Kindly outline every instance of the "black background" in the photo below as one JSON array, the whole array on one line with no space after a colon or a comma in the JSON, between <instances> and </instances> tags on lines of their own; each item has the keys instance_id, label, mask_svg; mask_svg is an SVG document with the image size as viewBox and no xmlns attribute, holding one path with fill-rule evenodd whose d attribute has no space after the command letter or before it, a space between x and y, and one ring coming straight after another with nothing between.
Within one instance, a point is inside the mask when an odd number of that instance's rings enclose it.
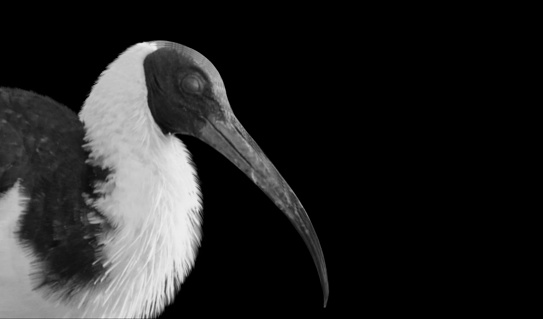
<instances>
[{"instance_id":1,"label":"black background","mask_svg":"<svg viewBox=\"0 0 543 319\"><path fill-rule=\"evenodd\" d=\"M182 137L196 165L203 195L203 239L194 268L185 281L174 303L168 307L161 318L173 318L182 314L220 311L224 314L253 314L258 317L271 311L310 312L325 314L337 309L345 292L338 276L349 277L351 297L358 298L361 288L354 283L355 276L344 276L347 271L364 253L344 247L352 234L341 233L341 227L359 217L359 207L346 205L344 201L350 198L344 190L348 188L356 193L359 205L363 198L356 169L348 169L349 163L362 161L363 143L350 148L342 148L342 140L349 134L341 121L357 115L349 110L359 105L342 102L358 95L346 85L346 80L336 71L345 69L334 35L327 33L326 23L309 25L293 23L271 30L259 25L243 27L221 34L220 25L211 33L172 32L171 28L154 28L152 32L133 32L120 28L115 31L92 31L69 30L69 26L52 32L20 34L5 39L1 49L0 86L16 87L37 92L79 111L92 86L102 71L125 49L138 42L160 40L177 42L195 49L208 58L218 70L225 84L229 100L236 116L278 169L302 202L318 234L326 259L330 284L330 298L327 309L322 308L322 294L316 269L303 241L280 210L241 172L218 152L194 138ZM346 177L354 184L339 182Z\"/></svg>"}]
</instances>

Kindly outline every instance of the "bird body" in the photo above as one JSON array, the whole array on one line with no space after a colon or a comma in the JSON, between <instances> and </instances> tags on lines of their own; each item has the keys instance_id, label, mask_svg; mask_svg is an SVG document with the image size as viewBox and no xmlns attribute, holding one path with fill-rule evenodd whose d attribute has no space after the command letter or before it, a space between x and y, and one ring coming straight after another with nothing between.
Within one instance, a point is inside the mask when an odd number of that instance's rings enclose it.
<instances>
[{"instance_id":1,"label":"bird body","mask_svg":"<svg viewBox=\"0 0 543 319\"><path fill-rule=\"evenodd\" d=\"M80 208L69 207L89 224L104 224L105 231L97 239L101 253L88 262L95 262L101 259L104 266L111 265L108 269L92 276L103 283L84 293L61 291L43 291L54 300L70 295L70 303L77 304L80 314L92 317L136 317L144 313L154 315L171 299L193 264L200 237L200 198L194 169L190 164L189 154L181 141L173 136L163 134L153 120L147 105L143 71L143 59L151 48L144 44L127 51L101 76L87 100L80 115L83 125L72 118L69 109L49 101L52 106L47 116L28 114L20 121L29 121L32 117L39 123L32 123L32 127L45 126L58 133L57 126L46 126L55 117L62 117L58 125L74 126L60 138L41 131L37 137L28 132L18 132L22 139L57 139L47 150L51 155L37 163L52 163L51 158L61 159L57 166L70 166L68 174L75 174L72 170L83 171L68 164L75 162L85 168L90 166L111 171L104 180L97 181L93 194L89 192L81 198ZM20 202L29 200L24 196L26 179L11 188L0 202L0 210L5 230L2 234L12 234L24 207ZM31 271L32 259L10 235L10 250L18 255L13 267ZM82 187L73 188L75 183L66 178L45 183L44 187L59 188L57 194L63 198L70 198L70 192L81 192ZM10 95L11 101L30 95L42 109L45 98L28 92L4 90L3 95ZM42 178L53 180L48 171L38 168L27 176L40 171ZM75 157L71 147L66 151L61 148L77 144L81 149ZM74 289L86 289L74 281ZM37 318L43 314L41 309L34 314ZM28 287L41 283L25 282ZM60 310L56 315L65 311L59 303ZM67 145L62 139L71 139ZM83 141L83 128L87 132ZM32 192L37 195L43 190ZM68 311L64 315L74 315ZM26 277L18 275L12 278Z\"/></svg>"},{"instance_id":2,"label":"bird body","mask_svg":"<svg viewBox=\"0 0 543 319\"><path fill-rule=\"evenodd\" d=\"M271 188L270 196L292 221L311 249L314 231L301 206L275 169L233 117L218 73L205 58L189 48L165 42L149 42L135 45L124 52L104 71L92 89L78 117L71 110L48 98L22 90L0 88L0 288L0 317L102 317L129 318L158 316L173 299L193 265L201 238L201 200L196 174L188 150L176 134L194 135L219 150L264 190ZM319 258L312 249L313 258Z\"/></svg>"}]
</instances>

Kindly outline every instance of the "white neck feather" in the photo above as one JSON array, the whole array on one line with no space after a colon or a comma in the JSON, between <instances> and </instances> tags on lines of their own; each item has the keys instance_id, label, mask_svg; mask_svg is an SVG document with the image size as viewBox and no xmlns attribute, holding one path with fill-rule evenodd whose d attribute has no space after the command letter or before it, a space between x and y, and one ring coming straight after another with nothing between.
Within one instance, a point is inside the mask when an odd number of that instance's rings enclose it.
<instances>
[{"instance_id":1,"label":"white neck feather","mask_svg":"<svg viewBox=\"0 0 543 319\"><path fill-rule=\"evenodd\" d=\"M200 194L194 169L191 165L190 156L183 143L173 136L163 134L154 121L147 104L147 92L143 67L143 59L157 48L151 43L141 43L130 48L105 70L92 90L80 114L80 118L85 125L87 146L91 151L91 161L113 171L109 180L98 188L103 197L93 203L115 226L115 231L103 239L104 249L103 263L107 266L107 275L98 282L93 290L82 292L76 299L81 310L91 317L107 316L116 317L143 317L156 315L173 299L176 286L182 282L193 265L200 239L201 209Z\"/></svg>"}]
</instances>

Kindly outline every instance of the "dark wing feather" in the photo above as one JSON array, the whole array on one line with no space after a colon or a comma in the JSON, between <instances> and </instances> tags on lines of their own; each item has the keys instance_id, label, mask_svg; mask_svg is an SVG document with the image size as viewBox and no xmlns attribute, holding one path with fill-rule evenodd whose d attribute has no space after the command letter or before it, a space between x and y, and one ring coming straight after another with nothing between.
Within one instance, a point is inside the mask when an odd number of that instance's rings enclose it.
<instances>
[{"instance_id":1,"label":"dark wing feather","mask_svg":"<svg viewBox=\"0 0 543 319\"><path fill-rule=\"evenodd\" d=\"M23 169L27 166L26 162L28 158L26 155L24 147L23 138L11 123L7 122L6 117L3 111L1 96L0 98L0 195L13 187L14 184L20 176L24 175Z\"/></svg>"},{"instance_id":2,"label":"dark wing feather","mask_svg":"<svg viewBox=\"0 0 543 319\"><path fill-rule=\"evenodd\" d=\"M49 178L63 162L80 161L85 155L81 147L83 142L84 131L83 126L73 111L50 99L31 92L15 89L0 88L0 192L12 186L18 178L23 179L26 189L32 189L37 177Z\"/></svg>"},{"instance_id":3,"label":"dark wing feather","mask_svg":"<svg viewBox=\"0 0 543 319\"><path fill-rule=\"evenodd\" d=\"M37 258L37 285L54 290L65 296L69 296L74 291L100 276L104 270L100 262L95 262L99 259L100 249L97 238L104 229L105 224L89 223L88 216L101 216L97 210L87 204L86 199L92 199L99 195L93 192L95 183L104 181L110 171L87 164L88 153L84 148L84 127L74 112L49 98L31 92L15 89L0 88L0 191L4 192L12 187L16 181L20 180L24 192L30 199L25 211L20 218L17 233L21 243L32 251Z\"/></svg>"}]
</instances>

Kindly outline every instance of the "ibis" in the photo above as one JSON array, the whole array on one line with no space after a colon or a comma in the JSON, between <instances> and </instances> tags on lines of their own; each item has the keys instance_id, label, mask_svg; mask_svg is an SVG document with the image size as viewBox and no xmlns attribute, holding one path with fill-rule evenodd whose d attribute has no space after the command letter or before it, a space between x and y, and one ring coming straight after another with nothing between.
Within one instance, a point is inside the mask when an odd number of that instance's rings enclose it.
<instances>
[{"instance_id":1,"label":"ibis","mask_svg":"<svg viewBox=\"0 0 543 319\"><path fill-rule=\"evenodd\" d=\"M324 256L316 233L305 210L292 190L233 114L219 73L205 57L189 47L166 41L137 43L119 55L98 78L78 114L49 98L33 92L12 88L0 88L0 317L111 318L146 318L159 316L173 299L193 266L202 235L202 203L196 170L181 136L192 136L206 143L226 157L255 183L289 219L305 242L316 265L323 293L325 307L328 297L328 282Z\"/></svg>"}]
</instances>

